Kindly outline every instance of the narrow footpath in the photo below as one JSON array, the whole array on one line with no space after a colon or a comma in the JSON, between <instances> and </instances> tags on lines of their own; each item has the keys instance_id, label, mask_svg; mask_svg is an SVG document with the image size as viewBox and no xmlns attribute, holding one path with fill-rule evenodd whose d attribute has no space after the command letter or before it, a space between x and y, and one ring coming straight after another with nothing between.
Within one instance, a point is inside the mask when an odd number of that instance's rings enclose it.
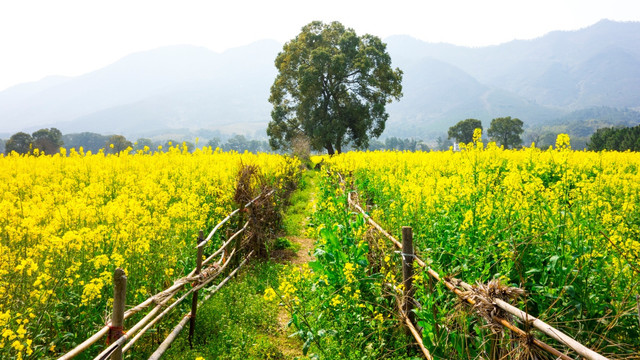
<instances>
[{"instance_id":1,"label":"narrow footpath","mask_svg":"<svg viewBox=\"0 0 640 360\"><path fill-rule=\"evenodd\" d=\"M306 237L306 230L311 216L315 211L316 187L316 179L317 173L312 170L308 170L303 176L301 187L291 196L291 205L286 212L283 220L285 229L287 233L285 238L292 245L282 255L280 261L283 263L298 267L316 259L313 257L314 245L314 240ZM302 343L298 338L289 336L293 331L288 326L290 319L290 315L284 307L280 307L278 315L279 330L278 335L272 339L286 359L308 359L302 353Z\"/></svg>"}]
</instances>

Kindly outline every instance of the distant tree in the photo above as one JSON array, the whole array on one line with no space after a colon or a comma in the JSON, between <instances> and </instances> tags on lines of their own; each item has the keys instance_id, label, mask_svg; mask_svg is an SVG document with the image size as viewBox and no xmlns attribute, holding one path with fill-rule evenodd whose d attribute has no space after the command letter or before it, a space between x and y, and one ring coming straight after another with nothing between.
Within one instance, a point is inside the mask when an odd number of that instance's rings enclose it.
<instances>
[{"instance_id":1,"label":"distant tree","mask_svg":"<svg viewBox=\"0 0 640 360\"><path fill-rule=\"evenodd\" d=\"M436 150L443 151L449 150L450 147L454 145L453 144L447 137L446 140L443 136L439 136L436 140Z\"/></svg>"},{"instance_id":2,"label":"distant tree","mask_svg":"<svg viewBox=\"0 0 640 360\"><path fill-rule=\"evenodd\" d=\"M6 141L4 139L0 139L0 153L5 153L5 147Z\"/></svg>"},{"instance_id":3,"label":"distant tree","mask_svg":"<svg viewBox=\"0 0 640 360\"><path fill-rule=\"evenodd\" d=\"M151 152L155 150L155 148L154 144L152 140L147 138L138 138L135 143L133 149L137 151L140 150L144 150L146 146Z\"/></svg>"},{"instance_id":4,"label":"distant tree","mask_svg":"<svg viewBox=\"0 0 640 360\"><path fill-rule=\"evenodd\" d=\"M170 148L178 146L180 144L176 141L171 139L167 141L162 145L162 147L164 152L168 152Z\"/></svg>"},{"instance_id":5,"label":"distant tree","mask_svg":"<svg viewBox=\"0 0 640 360\"><path fill-rule=\"evenodd\" d=\"M18 132L10 137L7 141L5 145L5 153L9 154L14 151L20 154L27 154L31 152L33 140L32 136L26 133L22 132Z\"/></svg>"},{"instance_id":6,"label":"distant tree","mask_svg":"<svg viewBox=\"0 0 640 360\"><path fill-rule=\"evenodd\" d=\"M456 142L461 143L467 143L472 142L474 130L477 128L483 129L481 121L476 119L469 118L459 122L455 125L449 128L448 133L448 139L455 139Z\"/></svg>"},{"instance_id":7,"label":"distant tree","mask_svg":"<svg viewBox=\"0 0 640 360\"><path fill-rule=\"evenodd\" d=\"M628 150L635 151L640 151L640 125L634 127L606 128L598 129L591 137L587 145L588 150L596 151L607 150L624 151Z\"/></svg>"},{"instance_id":8,"label":"distant tree","mask_svg":"<svg viewBox=\"0 0 640 360\"><path fill-rule=\"evenodd\" d=\"M84 132L80 133L67 134L63 135L62 139L67 148L74 148L79 151L82 146L84 152L88 152L97 153L101 149L105 148L105 144L108 144L109 137L101 134L90 132Z\"/></svg>"},{"instance_id":9,"label":"distant tree","mask_svg":"<svg viewBox=\"0 0 640 360\"><path fill-rule=\"evenodd\" d=\"M60 149L64 143L62 137L62 133L56 128L51 128L49 129L41 129L37 131L32 134L33 142L33 148L36 149L45 154L50 155L58 153Z\"/></svg>"},{"instance_id":10,"label":"distant tree","mask_svg":"<svg viewBox=\"0 0 640 360\"><path fill-rule=\"evenodd\" d=\"M267 129L270 144L273 149L289 148L293 139L302 134L309 138L311 147L316 150L326 149L329 154L340 153L350 142L357 148L367 148L369 139L382 135L388 115L385 108L392 99L399 99L402 95L402 71L391 68L391 59L383 42L377 37L370 35L357 36L353 29L345 28L339 21L326 24L315 21L303 27L299 36L285 44L275 61L278 74L272 86L269 101L273 104L272 117Z\"/></svg>"},{"instance_id":11,"label":"distant tree","mask_svg":"<svg viewBox=\"0 0 640 360\"><path fill-rule=\"evenodd\" d=\"M416 145L416 151L430 151L430 146L429 148L428 144L423 141L419 141Z\"/></svg>"},{"instance_id":12,"label":"distant tree","mask_svg":"<svg viewBox=\"0 0 640 360\"><path fill-rule=\"evenodd\" d=\"M228 139L226 143L223 147L225 151L232 151L243 152L248 149L248 142L245 136L243 135L235 135Z\"/></svg>"},{"instance_id":13,"label":"distant tree","mask_svg":"<svg viewBox=\"0 0 640 360\"><path fill-rule=\"evenodd\" d=\"M210 147L215 150L216 148L220 147L221 143L219 138L215 137L214 137L207 142L206 146Z\"/></svg>"},{"instance_id":14,"label":"distant tree","mask_svg":"<svg viewBox=\"0 0 640 360\"><path fill-rule=\"evenodd\" d=\"M105 147L107 153L118 154L123 151L130 147L132 148L132 143L126 139L123 135L111 135L108 140Z\"/></svg>"},{"instance_id":15,"label":"distant tree","mask_svg":"<svg viewBox=\"0 0 640 360\"><path fill-rule=\"evenodd\" d=\"M521 134L523 133L523 122L517 118L513 118L509 117L496 118L492 120L490 127L487 132L490 139L503 146L506 148L514 148L522 144Z\"/></svg>"},{"instance_id":16,"label":"distant tree","mask_svg":"<svg viewBox=\"0 0 640 360\"><path fill-rule=\"evenodd\" d=\"M557 132L545 132L541 137L537 143L536 141L536 146L541 149L547 149L555 144L558 134Z\"/></svg>"},{"instance_id":17,"label":"distant tree","mask_svg":"<svg viewBox=\"0 0 640 360\"><path fill-rule=\"evenodd\" d=\"M195 150L195 144L189 141L186 141L181 144L187 147L187 151L191 153L192 152Z\"/></svg>"},{"instance_id":18,"label":"distant tree","mask_svg":"<svg viewBox=\"0 0 640 360\"><path fill-rule=\"evenodd\" d=\"M369 142L368 150L373 151L380 150L384 150L385 148L385 143L377 139L374 139Z\"/></svg>"}]
</instances>

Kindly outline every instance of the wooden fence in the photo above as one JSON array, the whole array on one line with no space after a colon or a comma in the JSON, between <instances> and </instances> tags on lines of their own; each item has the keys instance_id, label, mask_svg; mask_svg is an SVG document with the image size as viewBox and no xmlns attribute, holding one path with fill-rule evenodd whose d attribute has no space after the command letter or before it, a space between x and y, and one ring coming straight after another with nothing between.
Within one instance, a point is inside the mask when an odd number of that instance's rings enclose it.
<instances>
[{"instance_id":1,"label":"wooden fence","mask_svg":"<svg viewBox=\"0 0 640 360\"><path fill-rule=\"evenodd\" d=\"M350 191L348 195L348 204L359 212L370 225L376 229L385 237L391 241L397 248L401 250L404 288L402 300L398 304L399 311L411 333L414 337L422 351L424 357L431 360L433 358L422 342L422 336L416 327L415 314L412 310L415 300L413 299L412 270L414 261L421 267L425 269L430 278L437 282L441 282L464 302L475 308L479 303L500 309L518 319L525 324L529 324L548 336L571 349L585 359L594 360L608 360L607 358L584 346L568 335L527 313L498 298L491 298L479 291L477 286L473 286L459 279L442 277L415 254L413 246L413 233L410 227L402 227L402 243L395 238L381 226L372 219L354 199L356 192ZM523 336L531 339L534 346L552 355L557 359L571 360L572 358L521 329L506 318L491 314L488 320L494 324L502 327L512 332L518 336ZM341 183L345 182L339 175Z\"/></svg>"},{"instance_id":2,"label":"wooden fence","mask_svg":"<svg viewBox=\"0 0 640 360\"><path fill-rule=\"evenodd\" d=\"M226 270L239 252L237 239L249 227L251 219L247 221L244 226L232 235L215 251L205 259L203 253L204 247L213 237L216 232L234 216L241 212L244 208L252 206L261 197L269 197L275 194L273 190L255 198L242 207L233 211L225 218L216 225L205 239L201 229L195 247L196 253L196 267L186 276L175 281L173 285L151 297L125 312L126 285L127 277L123 270L119 268L114 271L114 297L112 317L111 321L79 345L58 359L63 360L71 359L83 352L107 334L107 346L94 360L121 360L124 353L132 348L137 340L190 295L191 295L191 311L184 315L167 337L158 347L149 359L157 360L163 355L189 321L189 339L190 345L194 336L196 321L197 309L231 279L246 263L252 255L254 251L249 252L229 274L216 285L205 288L209 284ZM124 331L124 321L139 312L151 307L147 314L135 324ZM171 300L190 283L192 287L172 303ZM208 290L206 296L199 301L198 297L199 289ZM231 251L227 250L235 239L235 245Z\"/></svg>"}]
</instances>

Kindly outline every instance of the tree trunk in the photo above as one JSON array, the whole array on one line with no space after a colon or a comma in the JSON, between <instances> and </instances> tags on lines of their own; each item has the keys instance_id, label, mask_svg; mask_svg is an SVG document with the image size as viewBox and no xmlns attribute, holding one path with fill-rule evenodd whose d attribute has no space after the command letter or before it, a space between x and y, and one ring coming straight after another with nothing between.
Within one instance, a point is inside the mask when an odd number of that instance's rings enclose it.
<instances>
[{"instance_id":1,"label":"tree trunk","mask_svg":"<svg viewBox=\"0 0 640 360\"><path fill-rule=\"evenodd\" d=\"M335 154L334 148L333 147L331 143L327 143L325 146L325 147L327 150L329 155L332 156Z\"/></svg>"}]
</instances>

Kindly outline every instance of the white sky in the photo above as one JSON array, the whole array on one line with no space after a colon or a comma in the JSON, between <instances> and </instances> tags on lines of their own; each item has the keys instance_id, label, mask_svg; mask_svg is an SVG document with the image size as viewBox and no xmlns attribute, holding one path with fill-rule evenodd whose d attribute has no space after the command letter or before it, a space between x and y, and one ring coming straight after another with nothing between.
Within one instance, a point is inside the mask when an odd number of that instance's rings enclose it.
<instances>
[{"instance_id":1,"label":"white sky","mask_svg":"<svg viewBox=\"0 0 640 360\"><path fill-rule=\"evenodd\" d=\"M313 20L331 21L338 20L348 27L354 28L358 34L369 33L384 38L391 35L406 34L425 41L471 46L493 45L516 39L531 39L555 30L574 30L588 26L604 18L622 21L640 21L640 0L628 0L386 0L317 0L313 1L295 0L188 0L174 1L152 0L0 0L0 91L18 83L38 80L49 75L76 76L110 64L130 53L167 45L186 44L203 46L219 52L232 47L245 45L260 39L275 39L284 42L294 37L302 26Z\"/></svg>"}]
</instances>

